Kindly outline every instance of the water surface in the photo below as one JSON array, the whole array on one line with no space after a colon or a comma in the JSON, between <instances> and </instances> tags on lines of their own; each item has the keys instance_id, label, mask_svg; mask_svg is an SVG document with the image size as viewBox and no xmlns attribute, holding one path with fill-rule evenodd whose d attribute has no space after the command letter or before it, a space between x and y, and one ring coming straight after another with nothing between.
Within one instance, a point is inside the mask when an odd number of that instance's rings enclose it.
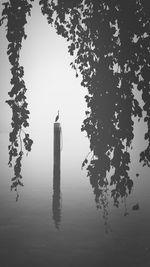
<instances>
[{"instance_id":1,"label":"water surface","mask_svg":"<svg viewBox=\"0 0 150 267\"><path fill-rule=\"evenodd\" d=\"M15 200L15 192L10 191L10 182L12 175L12 169L8 168L7 164L8 158L7 146L8 142L8 133L1 133L0 138L1 155L0 160L0 254L1 267L12 267L37 266L35 267L60 266L95 266L128 266L132 267L137 266L141 266L148 267L150 263L150 230L149 225L150 221L149 210L149 174L146 168L141 170L140 178L136 178L134 191L126 201L126 207L124 202L120 204L120 208L115 208L110 201L108 218L103 218L104 213L103 210L97 210L91 186L84 170L81 170L81 165L84 154L86 151L86 143L83 136L83 151L73 152L74 144L66 146L62 152L62 160L61 165L59 211L56 207L55 213L59 212L58 216L54 217L53 196L53 164L52 157L53 153L51 136L45 144L42 140L35 144L33 150L29 156L24 159L22 172L23 176L24 187L19 190L19 199L17 203ZM136 211L132 211L132 206L139 201L140 210ZM123 216L126 211L129 215Z\"/></svg>"}]
</instances>

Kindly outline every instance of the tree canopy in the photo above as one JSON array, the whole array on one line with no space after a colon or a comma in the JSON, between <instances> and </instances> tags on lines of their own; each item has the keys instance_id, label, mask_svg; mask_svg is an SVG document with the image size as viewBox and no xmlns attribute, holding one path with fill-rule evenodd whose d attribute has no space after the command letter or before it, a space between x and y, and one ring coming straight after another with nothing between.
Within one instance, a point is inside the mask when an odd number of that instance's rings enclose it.
<instances>
[{"instance_id":1,"label":"tree canopy","mask_svg":"<svg viewBox=\"0 0 150 267\"><path fill-rule=\"evenodd\" d=\"M85 98L87 104L87 108L81 130L86 132L89 139L92 158L85 158L82 167L86 166L89 178L94 191L97 206L100 206L101 201L104 197L103 193L107 191L108 186L112 186L111 193L115 205L119 206L119 199L125 197L130 194L133 186L133 181L129 176L130 152L134 135L134 116L140 120L144 115L144 120L147 125L147 132L144 134L148 144L146 149L140 153L139 160L145 166L150 166L150 107L149 103L150 91L150 19L150 3L145 0L129 0L131 1L117 0L39 0L42 14L46 16L48 23L54 27L57 33L66 39L68 43L68 52L73 55L74 60L70 63L71 67L76 71L76 76L81 75L82 79L81 85L87 88L88 92ZM2 13L1 24L6 21L6 36L9 43L8 45L7 52L11 66L12 80L11 78L12 89L9 93L10 99L6 101L10 106L12 110L12 131L10 134L9 157L9 165L11 165L13 157L16 158L14 169L15 175L13 179L12 188L17 189L17 186L23 184L20 182L21 174L21 161L23 154L22 139L22 134L24 134L23 142L25 150L30 151L33 142L24 130L28 125L29 112L27 108L27 102L25 94L27 90L23 78L23 66L19 66L19 54L21 47L22 40L26 38L24 27L27 22L27 15L31 15L31 3L35 0L10 0L3 4L4 8ZM136 99L135 90L140 91L142 98L140 102ZM108 179L108 174L112 169L112 175Z\"/></svg>"}]
</instances>

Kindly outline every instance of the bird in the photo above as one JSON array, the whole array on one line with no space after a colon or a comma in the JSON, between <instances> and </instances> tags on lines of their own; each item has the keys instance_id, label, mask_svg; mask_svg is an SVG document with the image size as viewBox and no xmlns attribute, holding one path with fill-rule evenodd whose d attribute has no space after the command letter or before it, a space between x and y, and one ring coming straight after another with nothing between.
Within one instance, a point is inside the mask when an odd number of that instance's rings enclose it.
<instances>
[{"instance_id":1,"label":"bird","mask_svg":"<svg viewBox=\"0 0 150 267\"><path fill-rule=\"evenodd\" d=\"M59 118L59 111L58 109L58 113L55 119L55 122L57 122Z\"/></svg>"}]
</instances>

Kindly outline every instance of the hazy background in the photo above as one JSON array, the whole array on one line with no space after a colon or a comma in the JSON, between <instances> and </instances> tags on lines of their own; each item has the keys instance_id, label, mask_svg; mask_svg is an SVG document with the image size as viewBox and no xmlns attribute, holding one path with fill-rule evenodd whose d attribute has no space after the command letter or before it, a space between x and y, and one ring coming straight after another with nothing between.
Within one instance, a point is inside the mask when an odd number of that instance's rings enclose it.
<instances>
[{"instance_id":1,"label":"hazy background","mask_svg":"<svg viewBox=\"0 0 150 267\"><path fill-rule=\"evenodd\" d=\"M31 153L23 159L23 166L22 170L24 187L20 189L19 201L15 202L15 193L10 191L11 179L14 171L8 167L8 149L11 114L11 110L5 102L8 98L8 93L11 89L10 83L11 75L6 51L7 43L4 26L0 28L0 143L0 260L4 267L22 267L31 265L40 267L53 266L69 266L96 267L111 266L148 267L150 263L150 236L149 193L150 185L149 168L144 168L138 163L139 153L144 147L144 132L146 128L143 122L135 124L135 130L134 149L131 156L132 160L130 175L134 182L134 188L132 194L125 202L121 203L119 209L113 207L111 200L108 209L108 218L103 218L104 210L96 210L94 195L85 171L80 170L82 162L89 151L89 141L80 130L86 107L84 96L87 90L80 86L80 78L76 79L74 72L69 65L72 60L67 51L67 43L61 37L57 36L54 30L49 26L38 5L34 4L32 11L32 16L28 18L28 23L26 27L27 39L23 43L20 62L24 67L25 74L24 79L28 90L27 95L30 113L29 129L30 135L34 142ZM53 195L53 124L58 108L60 112L60 119L62 127L62 136L63 144L61 168L61 221L59 231L55 227L52 207ZM132 206L138 202L141 210L132 212ZM124 218L124 211L128 211L129 215ZM140 174L139 178L135 177L136 172Z\"/></svg>"}]
</instances>

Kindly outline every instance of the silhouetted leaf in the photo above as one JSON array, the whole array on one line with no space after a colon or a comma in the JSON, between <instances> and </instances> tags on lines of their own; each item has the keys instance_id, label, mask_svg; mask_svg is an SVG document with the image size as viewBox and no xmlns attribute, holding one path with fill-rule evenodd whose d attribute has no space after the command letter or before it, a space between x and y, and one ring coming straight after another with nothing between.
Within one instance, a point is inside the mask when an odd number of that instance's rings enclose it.
<instances>
[{"instance_id":1,"label":"silhouetted leaf","mask_svg":"<svg viewBox=\"0 0 150 267\"><path fill-rule=\"evenodd\" d=\"M139 206L138 202L137 204L136 204L132 206L132 210L134 210L135 211L140 209Z\"/></svg>"}]
</instances>

